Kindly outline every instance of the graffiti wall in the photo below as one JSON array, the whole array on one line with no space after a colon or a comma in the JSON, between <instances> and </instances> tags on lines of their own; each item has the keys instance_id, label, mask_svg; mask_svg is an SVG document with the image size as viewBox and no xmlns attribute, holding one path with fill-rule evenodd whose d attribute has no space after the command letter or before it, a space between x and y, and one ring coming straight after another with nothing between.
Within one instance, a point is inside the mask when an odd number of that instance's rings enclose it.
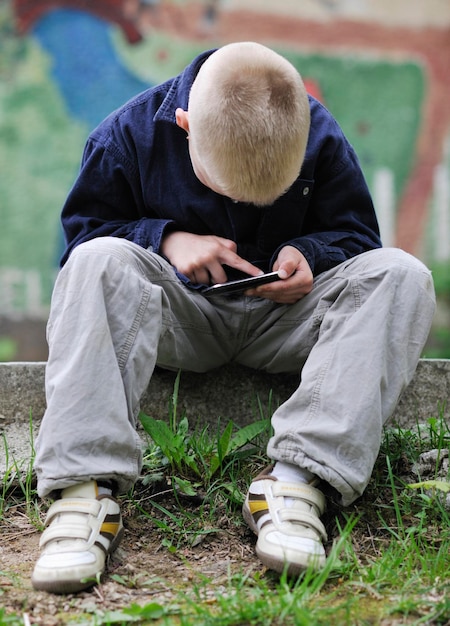
<instances>
[{"instance_id":1,"label":"graffiti wall","mask_svg":"<svg viewBox=\"0 0 450 626\"><path fill-rule=\"evenodd\" d=\"M398 245L430 263L450 261L450 4L445 0L309 0L242 0L194 1L172 0L1 0L0 13L0 340L16 325L37 321L44 342L42 327L47 317L52 287L63 245L58 213L76 174L84 142L90 130L108 113L136 93L179 72L199 51L233 41L252 39L271 46L289 58L300 71L310 92L322 101L337 118L357 152L375 200L385 245Z\"/></svg>"}]
</instances>

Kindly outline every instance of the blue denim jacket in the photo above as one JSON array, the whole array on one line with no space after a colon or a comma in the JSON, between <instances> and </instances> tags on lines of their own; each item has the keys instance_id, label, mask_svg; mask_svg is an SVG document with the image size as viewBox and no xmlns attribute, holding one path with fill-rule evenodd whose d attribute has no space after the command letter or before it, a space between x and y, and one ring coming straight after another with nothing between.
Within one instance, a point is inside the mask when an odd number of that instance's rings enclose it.
<instances>
[{"instance_id":1,"label":"blue denim jacket","mask_svg":"<svg viewBox=\"0 0 450 626\"><path fill-rule=\"evenodd\" d=\"M379 231L372 201L355 153L330 113L314 98L310 97L311 127L305 159L299 176L290 189L272 205L262 208L244 203L235 203L204 186L196 177L190 161L185 131L176 125L175 110L180 107L187 111L189 91L200 66L213 50L198 56L180 75L138 95L112 114L93 131L86 144L79 175L64 205L62 219L67 245L61 264L65 263L72 249L78 244L96 237L112 236L125 238L159 254L162 236L169 229L183 230L199 234L214 234L236 241L238 254L266 271L270 269L280 249L287 244L294 246L303 253L315 275L367 250L380 247ZM179 276L187 283L187 277Z\"/></svg>"}]
</instances>

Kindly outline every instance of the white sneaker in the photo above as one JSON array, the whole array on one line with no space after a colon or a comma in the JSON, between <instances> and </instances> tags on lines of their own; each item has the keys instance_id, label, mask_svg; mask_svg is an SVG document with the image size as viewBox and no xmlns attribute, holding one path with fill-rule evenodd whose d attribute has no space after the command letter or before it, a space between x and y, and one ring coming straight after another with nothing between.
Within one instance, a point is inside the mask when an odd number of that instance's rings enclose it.
<instances>
[{"instance_id":1,"label":"white sneaker","mask_svg":"<svg viewBox=\"0 0 450 626\"><path fill-rule=\"evenodd\" d=\"M58 593L73 593L91 586L97 582L99 577L105 570L107 558L117 547L123 535L123 528L119 505L113 497L108 495L98 495L97 482L91 481L62 490L62 498L54 502L49 509L45 522L46 527L40 541L41 555L36 563L32 578L32 584L35 589Z\"/></svg>"},{"instance_id":2,"label":"white sneaker","mask_svg":"<svg viewBox=\"0 0 450 626\"><path fill-rule=\"evenodd\" d=\"M256 553L265 566L280 573L286 570L289 576L296 576L310 566L320 570L325 564L326 557L323 542L327 540L326 530L319 518L325 511L325 498L322 492L310 484L282 482L269 474L270 468L255 479L250 486L243 508L243 515L245 520L258 537L256 545Z\"/></svg>"}]
</instances>

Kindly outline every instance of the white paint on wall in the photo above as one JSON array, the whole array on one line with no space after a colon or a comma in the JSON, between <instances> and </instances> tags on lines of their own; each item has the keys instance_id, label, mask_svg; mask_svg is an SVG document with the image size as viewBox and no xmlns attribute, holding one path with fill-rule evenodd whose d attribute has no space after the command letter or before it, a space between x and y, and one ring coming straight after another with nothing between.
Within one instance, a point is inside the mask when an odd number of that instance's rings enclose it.
<instances>
[{"instance_id":1,"label":"white paint on wall","mask_svg":"<svg viewBox=\"0 0 450 626\"><path fill-rule=\"evenodd\" d=\"M29 317L39 319L46 319L49 311L49 305L44 300L44 295L43 280L39 271L32 269L25 270L11 267L2 267L0 270L0 315L17 318L24 317Z\"/></svg>"},{"instance_id":2,"label":"white paint on wall","mask_svg":"<svg viewBox=\"0 0 450 626\"><path fill-rule=\"evenodd\" d=\"M447 164L443 163L436 168L434 178L434 220L433 247L435 260L440 262L450 260L450 170Z\"/></svg>"},{"instance_id":3,"label":"white paint on wall","mask_svg":"<svg viewBox=\"0 0 450 626\"><path fill-rule=\"evenodd\" d=\"M396 205L393 172L386 168L381 168L375 172L373 183L372 194L380 228L382 242L385 247L389 247L394 245L395 236L396 210Z\"/></svg>"},{"instance_id":4,"label":"white paint on wall","mask_svg":"<svg viewBox=\"0 0 450 626\"><path fill-rule=\"evenodd\" d=\"M267 13L288 15L310 20L327 21L337 18L347 20L376 23L391 26L421 28L427 27L446 28L450 25L450 0L303 0L250 0L228 0L223 3L223 10L253 10Z\"/></svg>"}]
</instances>

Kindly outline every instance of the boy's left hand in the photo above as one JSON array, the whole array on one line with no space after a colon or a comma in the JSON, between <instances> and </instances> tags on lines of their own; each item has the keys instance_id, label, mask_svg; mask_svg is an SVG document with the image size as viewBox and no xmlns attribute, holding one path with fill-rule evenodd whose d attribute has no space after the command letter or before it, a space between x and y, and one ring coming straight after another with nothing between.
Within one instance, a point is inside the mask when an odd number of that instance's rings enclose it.
<instances>
[{"instance_id":1,"label":"boy's left hand","mask_svg":"<svg viewBox=\"0 0 450 626\"><path fill-rule=\"evenodd\" d=\"M293 246L285 246L281 250L272 270L279 272L282 280L257 287L246 291L246 295L263 297L281 304L293 304L309 293L313 287L313 274L310 267L303 254Z\"/></svg>"}]
</instances>

